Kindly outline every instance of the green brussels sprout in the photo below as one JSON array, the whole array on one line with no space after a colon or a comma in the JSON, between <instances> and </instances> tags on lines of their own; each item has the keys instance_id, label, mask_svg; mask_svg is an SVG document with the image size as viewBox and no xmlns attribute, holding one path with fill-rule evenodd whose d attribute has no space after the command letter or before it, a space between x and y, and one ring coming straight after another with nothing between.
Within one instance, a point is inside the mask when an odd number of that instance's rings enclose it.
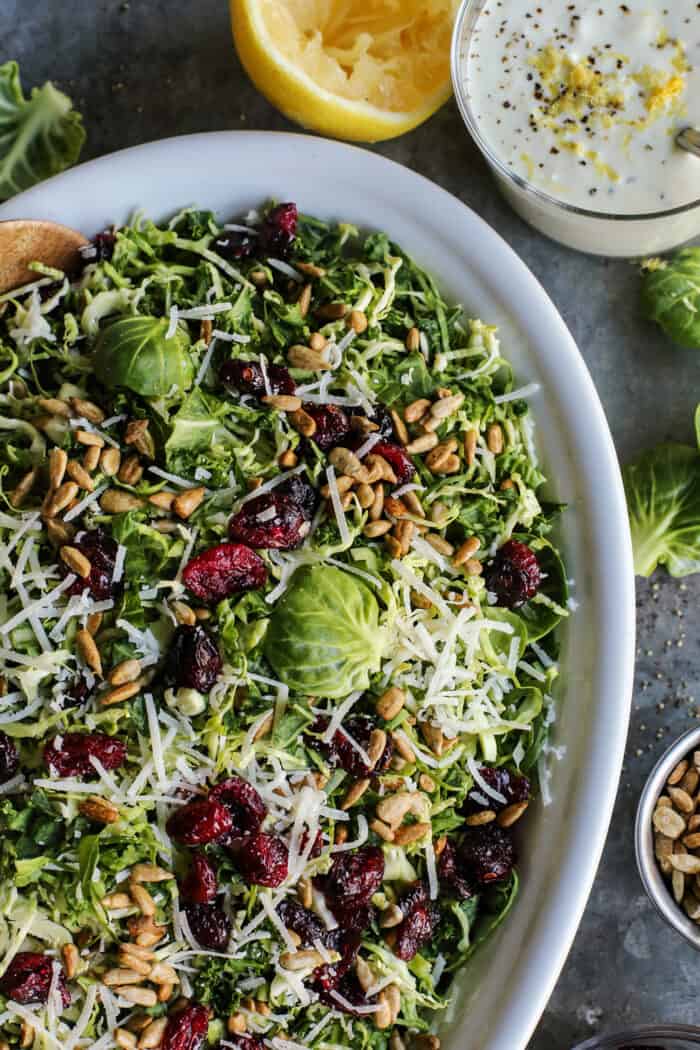
<instances>
[{"instance_id":1,"label":"green brussels sprout","mask_svg":"<svg viewBox=\"0 0 700 1050\"><path fill-rule=\"evenodd\" d=\"M191 387L194 376L193 364L189 353L190 339L185 329L178 327L171 338L165 339L169 321L165 318L137 315L124 317L105 327L98 338L94 356L94 368L97 379L108 388L124 387L139 395L150 397L163 397L175 390L181 393Z\"/></svg>"},{"instance_id":2,"label":"green brussels sprout","mask_svg":"<svg viewBox=\"0 0 700 1050\"><path fill-rule=\"evenodd\" d=\"M265 640L265 654L280 680L292 689L318 697L337 698L368 688L370 675L378 671L386 642L386 631L379 624L379 606L371 590L354 576L337 568L317 565L302 567L294 573L288 589L273 612Z\"/></svg>"},{"instance_id":3,"label":"green brussels sprout","mask_svg":"<svg viewBox=\"0 0 700 1050\"><path fill-rule=\"evenodd\" d=\"M641 296L643 313L646 318L659 324L670 339L684 347L700 349L700 247L690 247L678 251L670 260L648 267L643 276Z\"/></svg>"}]
</instances>

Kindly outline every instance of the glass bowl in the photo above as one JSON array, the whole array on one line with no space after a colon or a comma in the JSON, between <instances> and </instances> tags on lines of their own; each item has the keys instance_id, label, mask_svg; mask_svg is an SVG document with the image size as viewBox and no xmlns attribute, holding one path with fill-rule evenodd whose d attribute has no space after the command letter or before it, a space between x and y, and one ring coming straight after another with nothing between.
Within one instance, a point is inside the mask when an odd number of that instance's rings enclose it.
<instances>
[{"instance_id":1,"label":"glass bowl","mask_svg":"<svg viewBox=\"0 0 700 1050\"><path fill-rule=\"evenodd\" d=\"M661 1024L637 1027L612 1035L595 1036L576 1046L573 1050L633 1050L637 1048L641 1050L688 1050L700 1046L700 1028L682 1025L670 1025Z\"/></svg>"},{"instance_id":2,"label":"glass bowl","mask_svg":"<svg viewBox=\"0 0 700 1050\"><path fill-rule=\"evenodd\" d=\"M462 55L468 51L474 27L486 0L462 0L453 31L451 55L451 69L454 94L465 125L482 153L503 195L516 212L528 223L550 238L580 251L610 257L639 257L664 252L700 235L700 198L685 205L661 211L636 214L620 214L589 210L568 204L541 190L510 169L493 151L472 111L471 101L462 72ZM700 187L700 158L698 164L698 183Z\"/></svg>"}]
</instances>

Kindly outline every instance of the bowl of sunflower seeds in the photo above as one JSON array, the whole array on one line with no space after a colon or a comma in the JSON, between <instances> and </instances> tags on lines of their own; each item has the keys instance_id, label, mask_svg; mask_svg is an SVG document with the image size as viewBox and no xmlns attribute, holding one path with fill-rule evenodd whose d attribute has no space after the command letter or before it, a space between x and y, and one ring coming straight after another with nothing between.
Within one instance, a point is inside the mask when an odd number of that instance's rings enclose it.
<instances>
[{"instance_id":1,"label":"bowl of sunflower seeds","mask_svg":"<svg viewBox=\"0 0 700 1050\"><path fill-rule=\"evenodd\" d=\"M647 894L665 920L696 948L700 950L700 727L683 734L661 757L652 771L642 792L637 813L635 840L638 868Z\"/></svg>"}]
</instances>

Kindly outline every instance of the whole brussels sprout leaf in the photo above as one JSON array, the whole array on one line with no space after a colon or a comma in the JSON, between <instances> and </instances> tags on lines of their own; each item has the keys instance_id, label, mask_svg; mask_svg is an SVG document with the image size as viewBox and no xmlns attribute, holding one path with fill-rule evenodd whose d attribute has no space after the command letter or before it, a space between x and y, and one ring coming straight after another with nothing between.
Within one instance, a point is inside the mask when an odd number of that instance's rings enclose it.
<instances>
[{"instance_id":1,"label":"whole brussels sprout leaf","mask_svg":"<svg viewBox=\"0 0 700 1050\"><path fill-rule=\"evenodd\" d=\"M265 654L280 680L294 690L323 698L339 698L368 687L370 675L378 671L386 643L386 631L379 623L379 606L371 590L355 577L337 568L316 565L302 567L295 572L288 589L273 612L265 640Z\"/></svg>"},{"instance_id":2,"label":"whole brussels sprout leaf","mask_svg":"<svg viewBox=\"0 0 700 1050\"><path fill-rule=\"evenodd\" d=\"M623 472L629 512L633 546L635 571L638 575L649 576L659 564L665 565L672 576L679 577L700 571L700 452L689 446L668 443L661 445L646 453L635 463L625 468Z\"/></svg>"},{"instance_id":3,"label":"whole brussels sprout leaf","mask_svg":"<svg viewBox=\"0 0 700 1050\"><path fill-rule=\"evenodd\" d=\"M72 109L72 101L50 82L33 89L29 98L25 98L21 85L18 64L11 60L0 65L0 202L69 167L78 160L85 138L81 115Z\"/></svg>"},{"instance_id":4,"label":"whole brussels sprout leaf","mask_svg":"<svg viewBox=\"0 0 700 1050\"><path fill-rule=\"evenodd\" d=\"M189 352L190 340L186 331L179 326L171 338L165 339L169 323L166 318L136 315L121 318L103 329L98 338L93 361L96 378L109 389L124 387L139 395L150 397L165 397L173 391L183 393L193 384L194 368Z\"/></svg>"},{"instance_id":5,"label":"whole brussels sprout leaf","mask_svg":"<svg viewBox=\"0 0 700 1050\"><path fill-rule=\"evenodd\" d=\"M700 247L689 247L679 251L668 261L644 273L641 292L642 310L646 318L659 324L671 340L684 347L700 349Z\"/></svg>"}]
</instances>

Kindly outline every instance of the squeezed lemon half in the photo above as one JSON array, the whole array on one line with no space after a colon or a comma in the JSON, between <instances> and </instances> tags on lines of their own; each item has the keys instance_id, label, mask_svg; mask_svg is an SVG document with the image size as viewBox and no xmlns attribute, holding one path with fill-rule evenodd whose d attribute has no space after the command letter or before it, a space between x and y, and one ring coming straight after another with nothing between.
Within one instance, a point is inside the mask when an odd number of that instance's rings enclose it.
<instances>
[{"instance_id":1,"label":"squeezed lemon half","mask_svg":"<svg viewBox=\"0 0 700 1050\"><path fill-rule=\"evenodd\" d=\"M377 141L398 136L422 123L445 102L451 93L449 65L450 41L457 0L230 0L234 40L244 67L259 90L285 115L306 127L334 137L357 141Z\"/></svg>"}]
</instances>

